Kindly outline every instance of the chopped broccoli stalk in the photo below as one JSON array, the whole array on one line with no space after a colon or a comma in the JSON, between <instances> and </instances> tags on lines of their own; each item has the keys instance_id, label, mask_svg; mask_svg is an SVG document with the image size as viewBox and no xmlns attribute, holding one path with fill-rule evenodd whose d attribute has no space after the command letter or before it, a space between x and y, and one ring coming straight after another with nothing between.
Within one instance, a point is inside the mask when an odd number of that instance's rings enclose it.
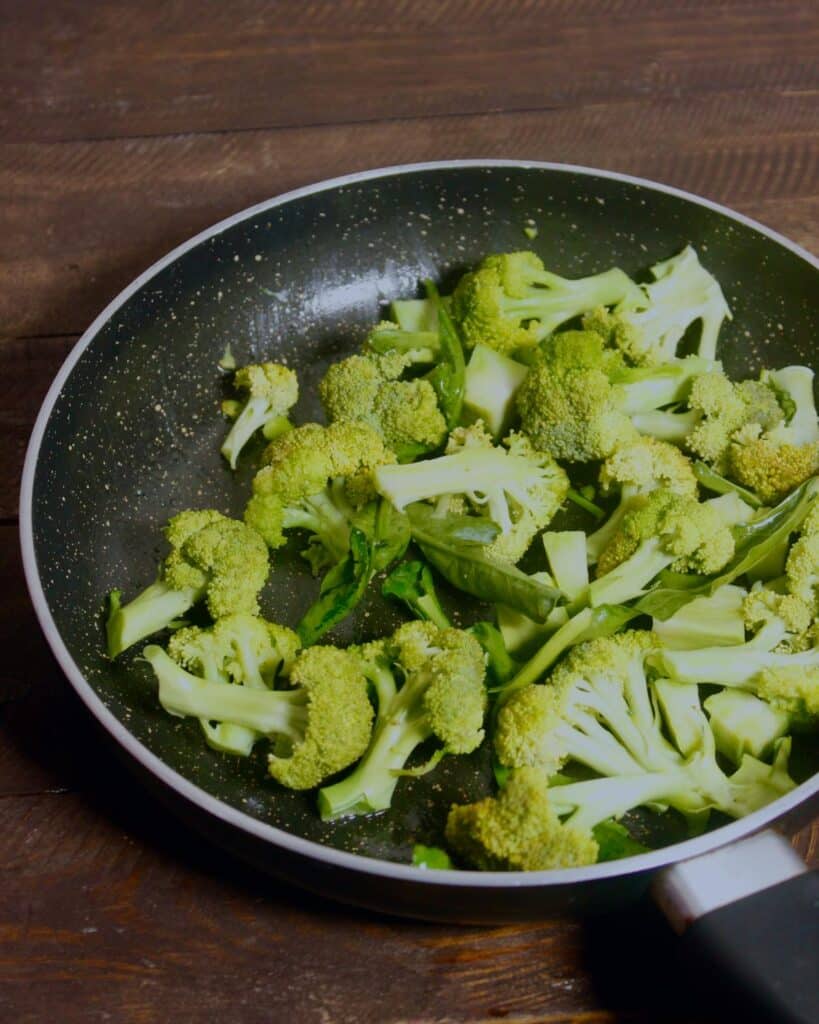
<instances>
[{"instance_id":1,"label":"chopped broccoli stalk","mask_svg":"<svg viewBox=\"0 0 819 1024\"><path fill-rule=\"evenodd\" d=\"M129 603L123 605L118 590L111 595L106 627L109 657L114 658L135 643L168 626L201 600L205 601L209 613L214 619L236 612L257 613L258 595L267 580L269 569L268 554L261 537L250 527L226 517L214 510L188 510L180 513L170 519L164 532L172 550L160 566L159 579Z\"/></svg>"},{"instance_id":2,"label":"chopped broccoli stalk","mask_svg":"<svg viewBox=\"0 0 819 1024\"><path fill-rule=\"evenodd\" d=\"M740 690L724 689L706 699L704 703L715 739L717 750L737 765L741 763L743 756L749 754L756 758L762 758L768 755L775 743L787 733L790 725L790 717L786 712L777 709L750 693Z\"/></svg>"},{"instance_id":3,"label":"chopped broccoli stalk","mask_svg":"<svg viewBox=\"0 0 819 1024\"><path fill-rule=\"evenodd\" d=\"M368 335L363 352L382 355L401 354L407 357L409 366L435 363L440 349L439 333L431 331L414 331L404 330L388 322L379 325Z\"/></svg>"},{"instance_id":4,"label":"chopped broccoli stalk","mask_svg":"<svg viewBox=\"0 0 819 1024\"><path fill-rule=\"evenodd\" d=\"M319 809L323 820L384 810L390 806L396 785L403 774L418 774L435 766L442 753L470 753L483 739L483 721L486 705L484 653L476 638L458 629L440 629L431 622L414 621L401 626L391 637L356 649L357 657L375 692L378 710L371 742L358 765L347 777L319 791ZM419 745L432 738L438 740L438 753L422 768L406 769L408 760Z\"/></svg>"},{"instance_id":5,"label":"chopped broccoli stalk","mask_svg":"<svg viewBox=\"0 0 819 1024\"><path fill-rule=\"evenodd\" d=\"M497 438L507 431L515 414L515 395L528 372L527 367L482 344L474 347L465 371L464 418L469 422L479 419L483 421L492 435Z\"/></svg>"},{"instance_id":6,"label":"chopped broccoli stalk","mask_svg":"<svg viewBox=\"0 0 819 1024\"><path fill-rule=\"evenodd\" d=\"M108 657L114 658L140 640L164 629L187 612L204 595L201 588L174 589L160 579L151 584L123 608L119 589L109 594L108 613L106 623Z\"/></svg>"},{"instance_id":7,"label":"chopped broccoli stalk","mask_svg":"<svg viewBox=\"0 0 819 1024\"><path fill-rule=\"evenodd\" d=\"M275 750L268 758L270 774L287 788L307 790L356 761L366 748L370 737L373 712L367 693L367 681L356 658L348 652L332 647L312 647L297 656L290 669L290 690L274 690L211 681L184 669L158 646L152 644L143 651L158 680L160 704L171 714L228 723L276 740Z\"/></svg>"},{"instance_id":8,"label":"chopped broccoli stalk","mask_svg":"<svg viewBox=\"0 0 819 1024\"><path fill-rule=\"evenodd\" d=\"M424 562L416 560L398 565L387 577L382 587L382 594L403 602L417 618L431 622L443 629L452 626L439 601L430 569Z\"/></svg>"},{"instance_id":9,"label":"chopped broccoli stalk","mask_svg":"<svg viewBox=\"0 0 819 1024\"><path fill-rule=\"evenodd\" d=\"M438 323L438 317L436 305L429 299L393 300L390 306L390 313L392 318L399 326L403 330L410 332L434 332L437 337Z\"/></svg>"},{"instance_id":10,"label":"chopped broccoli stalk","mask_svg":"<svg viewBox=\"0 0 819 1024\"><path fill-rule=\"evenodd\" d=\"M675 412L664 410L649 410L634 414L630 418L632 424L641 435L650 436L658 440L679 445L684 445L692 431L701 423L702 417L698 411L694 410Z\"/></svg>"},{"instance_id":11,"label":"chopped broccoli stalk","mask_svg":"<svg viewBox=\"0 0 819 1024\"><path fill-rule=\"evenodd\" d=\"M745 622L743 612L743 604L748 592L739 586L726 585L717 589L714 594L696 598L665 620L654 618L653 629L664 648L680 650L694 649L705 644L709 646L728 646L742 644L745 640Z\"/></svg>"},{"instance_id":12,"label":"chopped broccoli stalk","mask_svg":"<svg viewBox=\"0 0 819 1024\"><path fill-rule=\"evenodd\" d=\"M234 374L234 385L238 391L247 392L247 398L238 416L235 420L220 450L234 470L243 447L258 430L268 428L272 431L281 433L289 427L287 414L298 398L298 381L295 373L284 365L273 363L266 363L242 367Z\"/></svg>"},{"instance_id":13,"label":"chopped broccoli stalk","mask_svg":"<svg viewBox=\"0 0 819 1024\"><path fill-rule=\"evenodd\" d=\"M542 534L542 540L553 578L559 589L563 591L571 604L584 596L588 588L589 579L586 555L586 535L581 531L547 531Z\"/></svg>"},{"instance_id":14,"label":"chopped broccoli stalk","mask_svg":"<svg viewBox=\"0 0 819 1024\"><path fill-rule=\"evenodd\" d=\"M674 744L684 757L690 757L695 753L702 741L699 689L696 683L682 683L664 678L658 678L653 681L653 693L669 734Z\"/></svg>"},{"instance_id":15,"label":"chopped broccoli stalk","mask_svg":"<svg viewBox=\"0 0 819 1024\"><path fill-rule=\"evenodd\" d=\"M615 268L593 276L575 280L566 279L545 270L542 261L532 252L518 252L486 257L476 270L463 276L459 282L452 297L452 314L461 330L466 348L481 343L506 354L535 345L563 323L590 309L640 297L639 289L622 270Z\"/></svg>"}]
</instances>

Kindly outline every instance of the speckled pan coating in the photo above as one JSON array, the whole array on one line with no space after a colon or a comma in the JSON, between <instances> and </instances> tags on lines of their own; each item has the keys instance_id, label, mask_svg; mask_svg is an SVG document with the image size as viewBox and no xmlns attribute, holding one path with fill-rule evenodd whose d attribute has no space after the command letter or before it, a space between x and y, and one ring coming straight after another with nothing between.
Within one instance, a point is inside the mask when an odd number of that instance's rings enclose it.
<instances>
[{"instance_id":1,"label":"speckled pan coating","mask_svg":"<svg viewBox=\"0 0 819 1024\"><path fill-rule=\"evenodd\" d=\"M298 371L303 393L296 417L305 421L319 415L314 388L328 362L354 350L389 298L415 295L419 279L432 275L446 289L463 269L488 251L533 248L556 272L575 277L618 265L635 275L691 242L722 284L735 318L722 332L722 354L729 372L755 372L762 365L812 361L819 326L818 269L812 257L711 205L631 179L557 166L470 162L391 169L317 186L247 211L182 247L127 290L86 333L67 363L70 371L44 405L27 460L21 515L29 584L47 635L70 679L102 723L158 781L189 800L188 809L222 829L221 841L254 844L253 856L280 872L318 888L342 884L341 897L383 906L382 884L404 881L404 895L391 906L432 916L469 916L469 891L477 884L485 910L471 917L513 916L556 906L560 884L583 879L602 881L651 868L695 847L688 843L628 862L541 876L471 876L444 872L421 876L404 866L413 840L435 841L449 803L487 790L487 756L448 761L431 776L402 783L394 811L365 821L322 826L309 798L286 792L265 777L262 756L240 761L207 749L195 722L172 719L159 709L148 669L129 654L113 665L102 656L102 602L114 586L130 597L152 580L161 551L160 526L181 508L211 506L239 516L249 491L248 459L234 478L217 450L226 429L218 411L225 384L217 364L228 343L240 364L264 358L282 359ZM267 616L294 625L317 591L294 547L277 558L264 603ZM372 599L348 627L344 640L381 633L396 621L395 613ZM708 846L743 831L734 824L705 839ZM351 857L292 838L298 837L361 856ZM805 778L816 768L809 755L799 767ZM520 888L551 895L520 899ZM537 225L535 241L524 236L525 226ZM817 785L808 781L798 794L806 798Z\"/></svg>"}]
</instances>

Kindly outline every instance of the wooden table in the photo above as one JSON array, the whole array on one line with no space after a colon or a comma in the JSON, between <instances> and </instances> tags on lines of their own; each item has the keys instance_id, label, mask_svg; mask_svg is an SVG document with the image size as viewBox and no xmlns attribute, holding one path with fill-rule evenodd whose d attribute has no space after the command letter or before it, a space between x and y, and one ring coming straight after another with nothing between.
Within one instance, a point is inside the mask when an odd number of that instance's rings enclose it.
<instances>
[{"instance_id":1,"label":"wooden table","mask_svg":"<svg viewBox=\"0 0 819 1024\"><path fill-rule=\"evenodd\" d=\"M819 7L816 2L677 0L337 0L207 2L4 0L0 3L0 417L3 439L0 535L3 666L0 670L0 1019L27 1022L210 1020L324 1022L415 1021L704 1023L708 1019L679 975L675 943L649 907L611 921L541 923L495 929L429 926L357 913L266 881L194 839L136 787L102 746L45 647L26 596L17 552L16 491L25 445L39 404L60 363L91 319L135 274L184 238L233 211L293 187L366 167L451 157L517 157L589 164L652 177L726 202L819 252ZM794 840L816 864L819 824Z\"/></svg>"}]
</instances>

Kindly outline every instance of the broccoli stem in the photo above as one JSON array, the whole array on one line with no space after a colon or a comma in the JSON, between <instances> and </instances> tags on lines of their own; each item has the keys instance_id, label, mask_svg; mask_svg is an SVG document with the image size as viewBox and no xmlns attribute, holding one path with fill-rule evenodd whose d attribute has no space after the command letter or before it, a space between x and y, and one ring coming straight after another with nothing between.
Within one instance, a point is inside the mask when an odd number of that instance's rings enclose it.
<instances>
[{"instance_id":1,"label":"broccoli stem","mask_svg":"<svg viewBox=\"0 0 819 1024\"><path fill-rule=\"evenodd\" d=\"M592 565L596 563L602 553L617 533L625 516L632 506L631 498L626 496L626 489L624 488L622 493L621 500L604 524L595 531L586 536L586 555L588 563Z\"/></svg>"},{"instance_id":2,"label":"broccoli stem","mask_svg":"<svg viewBox=\"0 0 819 1024\"><path fill-rule=\"evenodd\" d=\"M193 675L182 668L158 645L149 645L142 654L152 667L159 683L159 699L162 706L168 713L182 717L189 716L210 721L225 722L252 730L267 736L276 735L298 740L303 737L308 718L307 695L301 690L280 691L262 690L235 685L212 682Z\"/></svg>"},{"instance_id":3,"label":"broccoli stem","mask_svg":"<svg viewBox=\"0 0 819 1024\"><path fill-rule=\"evenodd\" d=\"M109 598L109 614L106 624L108 656L113 659L137 642L167 627L176 619L183 615L202 597L204 590L197 588L173 589L161 580L157 580L126 605L121 605L119 591L113 591Z\"/></svg>"},{"instance_id":4,"label":"broccoli stem","mask_svg":"<svg viewBox=\"0 0 819 1024\"><path fill-rule=\"evenodd\" d=\"M646 413L684 400L690 391L692 380L697 376L714 370L717 364L710 360L691 357L686 359L658 366L623 369L614 375L612 382L620 387L622 397L618 407L626 414Z\"/></svg>"},{"instance_id":5,"label":"broccoli stem","mask_svg":"<svg viewBox=\"0 0 819 1024\"><path fill-rule=\"evenodd\" d=\"M336 563L345 557L350 547L350 526L347 517L334 503L327 493L323 491L303 500L299 507L289 506L285 508L283 519L283 529L302 528L314 534L329 553L331 562Z\"/></svg>"},{"instance_id":6,"label":"broccoli stem","mask_svg":"<svg viewBox=\"0 0 819 1024\"><path fill-rule=\"evenodd\" d=\"M679 795L687 806L691 801L688 792L691 786L691 777L684 771L670 771L620 777L596 779L552 787L549 791L549 799L559 814L570 814L568 821L574 828L589 829L609 818L618 818L631 809L640 805L664 803L672 804Z\"/></svg>"},{"instance_id":7,"label":"broccoli stem","mask_svg":"<svg viewBox=\"0 0 819 1024\"><path fill-rule=\"evenodd\" d=\"M592 582L589 588L589 599L592 607L608 604L619 604L624 603L640 595L646 586L664 569L675 561L676 556L665 551L659 538L654 537L641 543L634 553L609 572Z\"/></svg>"},{"instance_id":8,"label":"broccoli stem","mask_svg":"<svg viewBox=\"0 0 819 1024\"><path fill-rule=\"evenodd\" d=\"M819 667L819 647L797 653L778 653L767 648L777 645L785 630L773 632L763 642L758 642L760 634L747 643L731 647L709 647L696 650L660 651L654 659L671 678L680 682L711 683L729 687L750 688L755 676L766 669L785 668L789 667L811 669Z\"/></svg>"},{"instance_id":9,"label":"broccoli stem","mask_svg":"<svg viewBox=\"0 0 819 1024\"><path fill-rule=\"evenodd\" d=\"M363 814L386 809L390 806L395 788L406 763L415 748L433 734L426 717L415 708L423 691L422 687L406 684L392 701L383 716L379 713L370 747L353 772L339 782L319 790L318 805L322 820L327 821L347 815Z\"/></svg>"},{"instance_id":10,"label":"broccoli stem","mask_svg":"<svg viewBox=\"0 0 819 1024\"><path fill-rule=\"evenodd\" d=\"M504 700L516 691L538 680L557 660L566 649L576 643L593 621L593 612L591 608L586 608L570 619L555 632L538 651L509 682L502 690Z\"/></svg>"},{"instance_id":11,"label":"broccoli stem","mask_svg":"<svg viewBox=\"0 0 819 1024\"><path fill-rule=\"evenodd\" d=\"M630 416L633 426L642 434L651 436L656 439L679 445L683 444L690 433L699 423L702 417L698 410L694 410L678 413L659 410L635 413Z\"/></svg>"},{"instance_id":12,"label":"broccoli stem","mask_svg":"<svg viewBox=\"0 0 819 1024\"><path fill-rule=\"evenodd\" d=\"M239 455L244 447L256 431L262 428L270 417L270 404L265 397L258 396L249 398L241 412L233 424L221 448L221 453L229 462L231 469L235 469Z\"/></svg>"},{"instance_id":13,"label":"broccoli stem","mask_svg":"<svg viewBox=\"0 0 819 1024\"><path fill-rule=\"evenodd\" d=\"M522 321L536 319L539 323L537 337L539 342L564 322L582 313L598 307L615 305L634 292L635 285L625 273L617 267L599 274L576 280L565 279L544 270L534 276L535 286L530 288L526 298L503 297L502 306L503 314Z\"/></svg>"}]
</instances>

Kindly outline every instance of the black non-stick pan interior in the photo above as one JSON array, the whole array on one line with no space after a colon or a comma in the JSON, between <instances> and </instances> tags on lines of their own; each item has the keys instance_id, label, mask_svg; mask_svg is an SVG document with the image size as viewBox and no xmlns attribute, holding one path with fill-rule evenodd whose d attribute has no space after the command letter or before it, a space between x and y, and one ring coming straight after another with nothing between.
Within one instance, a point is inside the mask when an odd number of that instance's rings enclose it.
<instances>
[{"instance_id":1,"label":"black non-stick pan interior","mask_svg":"<svg viewBox=\"0 0 819 1024\"><path fill-rule=\"evenodd\" d=\"M260 210L206 238L155 274L105 321L80 356L62 390L45 429L33 486L33 532L37 563L48 606L70 655L110 710L148 749L204 790L252 816L308 839L379 858L407 862L413 842L436 843L449 803L485 793L491 785L488 752L447 760L430 776L401 782L392 811L367 819L322 825L310 796L285 791L265 777L263 750L250 759L237 759L208 750L196 722L173 719L160 710L148 666L132 651L112 665L103 655L102 609L106 593L119 586L128 598L152 581L162 549L160 529L170 514L187 507L212 507L240 516L250 488L250 458L234 477L218 452L226 428L218 407L226 384L218 363L229 344L239 364L262 359L284 360L299 372L303 396L295 413L300 422L322 417L314 392L327 363L353 351L390 298L416 295L420 279L433 276L445 290L463 269L490 251L532 248L556 271L571 278L619 265L634 276L691 242L722 285L735 319L723 328L721 354L731 374L753 374L762 366L812 361L819 324L816 269L774 240L714 209L631 182L545 167L474 166L409 170L342 184ZM318 592L295 541L274 557L274 571L263 601L266 616L293 626ZM336 638L345 642L382 633L402 618L374 594ZM800 780L815 772L819 759L806 743L795 754L793 770ZM674 842L684 834L671 814L655 842ZM478 612L456 597L453 606L466 622ZM534 224L539 232L532 242L523 231Z\"/></svg>"}]
</instances>

